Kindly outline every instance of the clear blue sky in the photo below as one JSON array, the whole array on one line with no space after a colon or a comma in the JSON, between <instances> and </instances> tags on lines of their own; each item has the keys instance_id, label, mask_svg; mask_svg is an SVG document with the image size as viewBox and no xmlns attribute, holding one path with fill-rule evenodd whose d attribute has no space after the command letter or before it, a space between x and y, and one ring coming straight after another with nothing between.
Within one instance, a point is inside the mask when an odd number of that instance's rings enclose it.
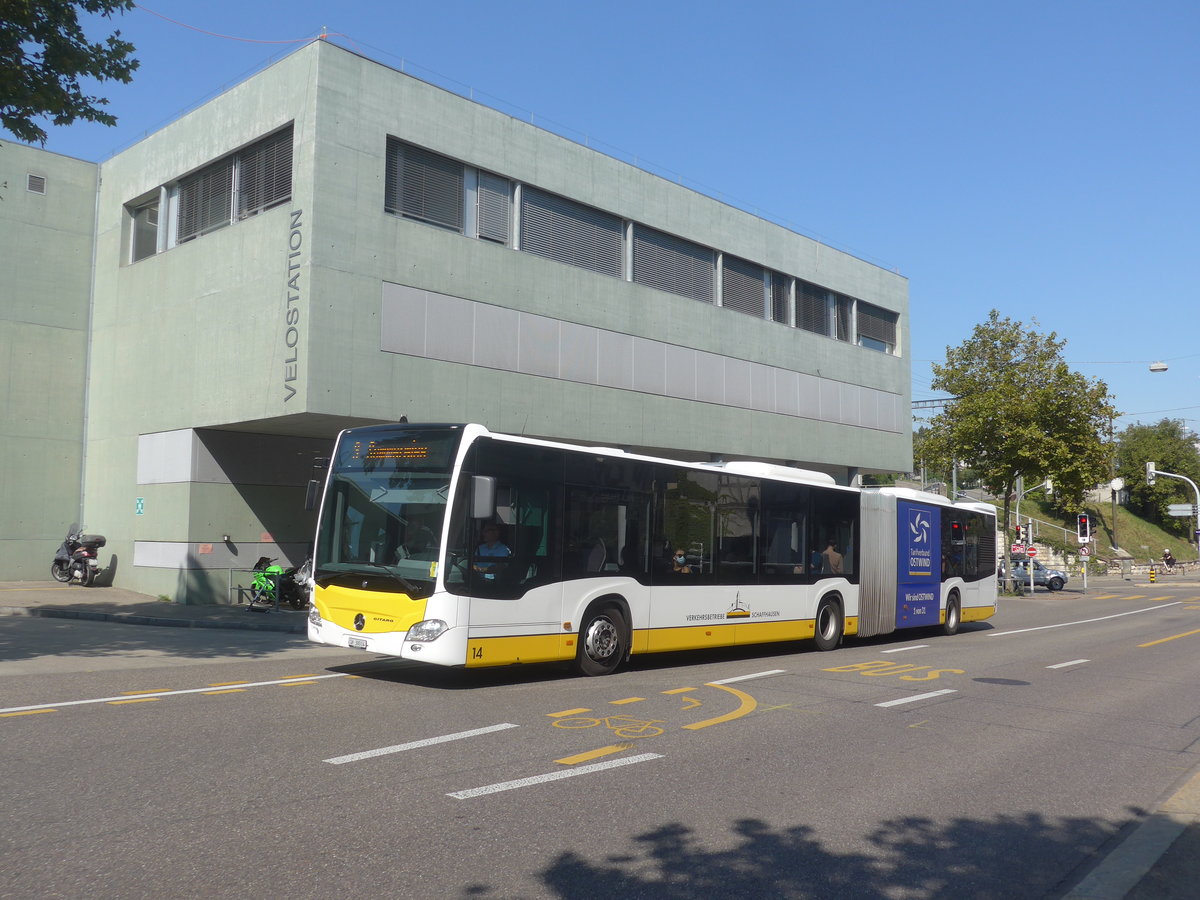
<instances>
[{"instance_id":1,"label":"clear blue sky","mask_svg":"<svg viewBox=\"0 0 1200 900\"><path fill-rule=\"evenodd\" d=\"M132 84L100 86L119 122L115 130L85 124L51 130L46 149L99 162L327 29L342 45L638 164L907 276L910 286L914 400L932 398L930 363L964 340L991 310L1069 339L1065 357L1078 372L1105 380L1124 415L1116 426L1176 417L1200 432L1200 179L1200 4L1193 0L1009 0L816 0L535 2L316 2L312 0L149 0L116 21L142 62ZM1152 375L1148 364L1161 359L1170 369Z\"/></svg>"}]
</instances>

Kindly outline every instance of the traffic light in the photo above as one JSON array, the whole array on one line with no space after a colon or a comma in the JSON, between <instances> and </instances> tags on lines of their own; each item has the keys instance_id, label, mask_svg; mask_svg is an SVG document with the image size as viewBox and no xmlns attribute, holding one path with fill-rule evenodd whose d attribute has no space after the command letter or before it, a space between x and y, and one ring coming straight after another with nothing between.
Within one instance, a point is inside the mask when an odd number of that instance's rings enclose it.
<instances>
[{"instance_id":1,"label":"traffic light","mask_svg":"<svg viewBox=\"0 0 1200 900\"><path fill-rule=\"evenodd\" d=\"M963 524L959 521L951 521L951 544L956 546L965 544L963 530Z\"/></svg>"},{"instance_id":2,"label":"traffic light","mask_svg":"<svg viewBox=\"0 0 1200 900\"><path fill-rule=\"evenodd\" d=\"M1145 463L1146 477L1146 484L1149 486L1155 486L1156 477L1155 462L1149 461Z\"/></svg>"},{"instance_id":3,"label":"traffic light","mask_svg":"<svg viewBox=\"0 0 1200 900\"><path fill-rule=\"evenodd\" d=\"M1015 527L1015 542L1022 543L1024 539L1024 531L1022 526L1018 523Z\"/></svg>"},{"instance_id":4,"label":"traffic light","mask_svg":"<svg viewBox=\"0 0 1200 900\"><path fill-rule=\"evenodd\" d=\"M1082 513L1077 515L1077 535L1080 542L1088 542L1091 538L1091 525L1089 515Z\"/></svg>"}]
</instances>

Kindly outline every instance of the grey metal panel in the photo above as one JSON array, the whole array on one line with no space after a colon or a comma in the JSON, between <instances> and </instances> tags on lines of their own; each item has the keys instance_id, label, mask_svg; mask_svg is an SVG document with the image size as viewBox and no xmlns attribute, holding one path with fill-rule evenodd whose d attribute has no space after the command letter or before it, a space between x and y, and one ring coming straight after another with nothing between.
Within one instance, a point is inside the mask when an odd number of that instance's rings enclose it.
<instances>
[{"instance_id":1,"label":"grey metal panel","mask_svg":"<svg viewBox=\"0 0 1200 900\"><path fill-rule=\"evenodd\" d=\"M893 585L897 570L896 501L894 496L868 490L861 495L861 533L862 558L860 590L859 636L865 637L894 632L896 619L896 594Z\"/></svg>"},{"instance_id":2,"label":"grey metal panel","mask_svg":"<svg viewBox=\"0 0 1200 900\"><path fill-rule=\"evenodd\" d=\"M749 361L725 358L725 404L743 408L752 408L751 370Z\"/></svg>"},{"instance_id":3,"label":"grey metal panel","mask_svg":"<svg viewBox=\"0 0 1200 900\"><path fill-rule=\"evenodd\" d=\"M598 330L598 364L597 368L598 384L605 386L628 389L633 387L632 373L633 369L633 342L631 336L612 331Z\"/></svg>"},{"instance_id":4,"label":"grey metal panel","mask_svg":"<svg viewBox=\"0 0 1200 900\"><path fill-rule=\"evenodd\" d=\"M696 400L720 404L725 404L725 390L724 357L704 351L696 351Z\"/></svg>"},{"instance_id":5,"label":"grey metal panel","mask_svg":"<svg viewBox=\"0 0 1200 900\"><path fill-rule=\"evenodd\" d=\"M820 379L819 384L820 410L818 418L827 421L840 422L840 391L836 382Z\"/></svg>"},{"instance_id":6,"label":"grey metal panel","mask_svg":"<svg viewBox=\"0 0 1200 900\"><path fill-rule=\"evenodd\" d=\"M431 292L428 296L428 319L426 328L427 354L433 358L454 362L471 363L473 355L474 333L474 310L477 305L463 299Z\"/></svg>"},{"instance_id":7,"label":"grey metal panel","mask_svg":"<svg viewBox=\"0 0 1200 900\"><path fill-rule=\"evenodd\" d=\"M385 283L383 287L383 299L381 315L381 350L423 357L427 355L425 338L427 314L427 299L425 291L407 286Z\"/></svg>"},{"instance_id":8,"label":"grey metal panel","mask_svg":"<svg viewBox=\"0 0 1200 900\"><path fill-rule=\"evenodd\" d=\"M821 380L814 376L802 373L797 373L798 393L798 415L808 418L821 419L821 401L820 390Z\"/></svg>"},{"instance_id":9,"label":"grey metal panel","mask_svg":"<svg viewBox=\"0 0 1200 900\"><path fill-rule=\"evenodd\" d=\"M879 416L878 391L863 388L861 392L859 416L859 426L878 430Z\"/></svg>"},{"instance_id":10,"label":"grey metal panel","mask_svg":"<svg viewBox=\"0 0 1200 900\"><path fill-rule=\"evenodd\" d=\"M504 370L516 370L519 357L518 349L520 314L515 310L484 304L475 304L473 355L475 365Z\"/></svg>"},{"instance_id":11,"label":"grey metal panel","mask_svg":"<svg viewBox=\"0 0 1200 900\"><path fill-rule=\"evenodd\" d=\"M838 383L839 401L838 422L849 425L857 425L860 420L860 391L859 386L842 382Z\"/></svg>"},{"instance_id":12,"label":"grey metal panel","mask_svg":"<svg viewBox=\"0 0 1200 900\"><path fill-rule=\"evenodd\" d=\"M594 327L563 321L559 325L559 365L560 377L571 381L593 384L597 383L598 333Z\"/></svg>"},{"instance_id":13,"label":"grey metal panel","mask_svg":"<svg viewBox=\"0 0 1200 900\"><path fill-rule=\"evenodd\" d=\"M639 337L633 337L633 389L647 393L661 395L665 393L665 382L666 360L665 347L663 343Z\"/></svg>"},{"instance_id":14,"label":"grey metal panel","mask_svg":"<svg viewBox=\"0 0 1200 900\"><path fill-rule=\"evenodd\" d=\"M187 482L193 480L193 461L195 457L195 433L191 428L174 431L139 435L137 448L136 483L140 485Z\"/></svg>"},{"instance_id":15,"label":"grey metal panel","mask_svg":"<svg viewBox=\"0 0 1200 900\"><path fill-rule=\"evenodd\" d=\"M547 317L526 313L520 313L519 372L555 378L559 378L559 321Z\"/></svg>"},{"instance_id":16,"label":"grey metal panel","mask_svg":"<svg viewBox=\"0 0 1200 900\"><path fill-rule=\"evenodd\" d=\"M692 349L669 344L665 348L665 362L666 366L664 392L669 396L687 399L697 399L697 353Z\"/></svg>"},{"instance_id":17,"label":"grey metal panel","mask_svg":"<svg viewBox=\"0 0 1200 900\"><path fill-rule=\"evenodd\" d=\"M799 389L799 373L775 367L774 371L775 387L775 411L781 414L793 416L800 416Z\"/></svg>"},{"instance_id":18,"label":"grey metal panel","mask_svg":"<svg viewBox=\"0 0 1200 900\"><path fill-rule=\"evenodd\" d=\"M753 408L771 413L776 411L775 385L774 367L768 366L758 363L751 363L751 392Z\"/></svg>"}]
</instances>

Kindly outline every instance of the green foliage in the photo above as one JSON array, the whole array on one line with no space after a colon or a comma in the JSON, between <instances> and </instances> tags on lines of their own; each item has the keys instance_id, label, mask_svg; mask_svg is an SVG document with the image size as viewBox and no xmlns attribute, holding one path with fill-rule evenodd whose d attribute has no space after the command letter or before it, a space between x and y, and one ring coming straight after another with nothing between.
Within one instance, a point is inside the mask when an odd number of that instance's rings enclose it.
<instances>
[{"instance_id":1,"label":"green foliage","mask_svg":"<svg viewBox=\"0 0 1200 900\"><path fill-rule=\"evenodd\" d=\"M1080 509L1085 493L1109 475L1110 447L1104 440L1115 412L1105 383L1072 371L1061 356L1066 343L1054 333L1040 334L1036 320L1027 325L1003 318L993 309L986 322L976 326L971 337L956 347L948 347L945 364L934 364L932 387L955 396L932 421L919 443L925 459L960 460L975 469L992 493L1008 498L1022 477L1027 488L1051 477L1059 505L1068 512Z\"/></svg>"},{"instance_id":2,"label":"green foliage","mask_svg":"<svg viewBox=\"0 0 1200 900\"><path fill-rule=\"evenodd\" d=\"M1196 494L1187 483L1179 479L1160 476L1153 487L1146 484L1145 463L1152 460L1158 470L1185 476L1200 484L1200 452L1196 449L1197 435L1186 428L1181 420L1165 419L1154 425L1132 424L1120 434L1117 441L1117 473L1124 479L1129 495L1128 508L1172 534L1189 535L1195 524L1195 518L1169 517L1166 507L1172 503L1196 503Z\"/></svg>"},{"instance_id":3,"label":"green foliage","mask_svg":"<svg viewBox=\"0 0 1200 900\"><path fill-rule=\"evenodd\" d=\"M99 108L107 104L106 98L86 95L80 82L81 77L97 81L114 80L128 84L139 63L131 57L133 45L121 39L117 30L102 42L89 42L78 19L79 11L108 18L133 8L133 0L2 0L3 12L0 16L0 125L22 141L44 143L48 133L34 121L44 115L56 125L65 125L80 119L114 126L116 118Z\"/></svg>"}]
</instances>

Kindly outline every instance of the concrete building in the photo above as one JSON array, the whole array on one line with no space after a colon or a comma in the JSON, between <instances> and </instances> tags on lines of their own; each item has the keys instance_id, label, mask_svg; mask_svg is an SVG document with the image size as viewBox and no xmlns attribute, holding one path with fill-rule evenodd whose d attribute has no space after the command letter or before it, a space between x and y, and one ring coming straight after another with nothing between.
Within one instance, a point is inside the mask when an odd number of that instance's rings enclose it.
<instances>
[{"instance_id":1,"label":"concrete building","mask_svg":"<svg viewBox=\"0 0 1200 900\"><path fill-rule=\"evenodd\" d=\"M493 429L691 458L756 458L822 469L845 483L859 473L910 469L911 437L907 282L903 277L537 127L319 40L306 46L106 161L96 165L9 143L0 152L0 181L9 183L0 210L4 281L0 310L0 460L6 473L0 489L0 579L45 579L52 553L72 519L109 537L102 557L118 585L187 602L224 601L231 569L248 568L260 554L303 559L314 523L303 507L304 485L340 427L382 421L479 421Z\"/></svg>"}]
</instances>

